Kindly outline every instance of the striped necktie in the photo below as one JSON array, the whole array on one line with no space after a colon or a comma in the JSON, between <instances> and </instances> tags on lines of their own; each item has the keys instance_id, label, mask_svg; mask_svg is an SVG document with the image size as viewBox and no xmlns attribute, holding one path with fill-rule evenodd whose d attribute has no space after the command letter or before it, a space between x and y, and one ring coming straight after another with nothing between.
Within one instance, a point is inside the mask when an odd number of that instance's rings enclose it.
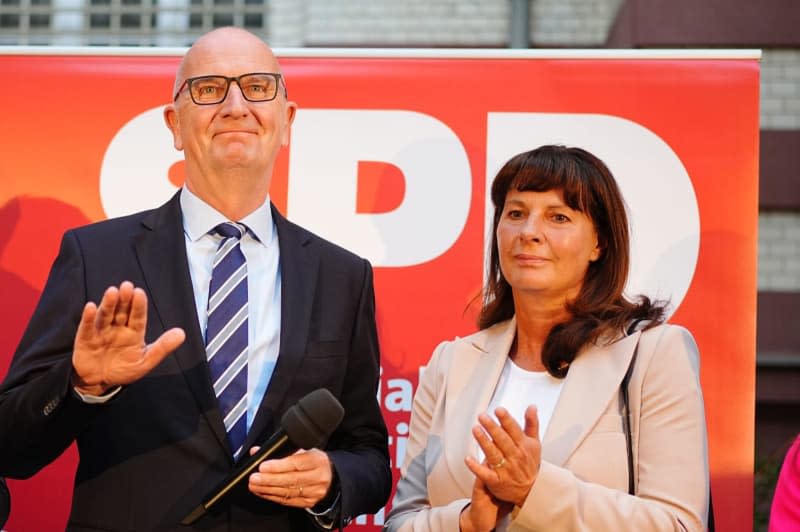
<instances>
[{"instance_id":1,"label":"striped necktie","mask_svg":"<svg viewBox=\"0 0 800 532\"><path fill-rule=\"evenodd\" d=\"M225 221L211 231L223 237L215 255L209 291L206 337L206 352L214 388L224 420L225 427L234 458L239 457L246 434L248 325L248 290L246 261L241 249L240 240L247 230L246 226Z\"/></svg>"}]
</instances>

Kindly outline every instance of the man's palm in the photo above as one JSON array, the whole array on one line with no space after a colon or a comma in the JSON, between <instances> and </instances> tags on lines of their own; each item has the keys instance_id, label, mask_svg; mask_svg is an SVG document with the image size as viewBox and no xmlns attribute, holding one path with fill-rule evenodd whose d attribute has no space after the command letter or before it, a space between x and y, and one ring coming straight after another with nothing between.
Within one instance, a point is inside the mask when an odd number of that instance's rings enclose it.
<instances>
[{"instance_id":1,"label":"man's palm","mask_svg":"<svg viewBox=\"0 0 800 532\"><path fill-rule=\"evenodd\" d=\"M174 328L167 331L151 344L145 344L145 332L147 320L147 297L143 290L133 287L132 283L125 281L118 288L112 287L107 289L99 306L91 302L86 304L76 335L73 352L73 365L75 373L74 385L82 392L94 395L101 395L113 387L132 383L145 375L183 342L186 336L182 329Z\"/></svg>"}]
</instances>

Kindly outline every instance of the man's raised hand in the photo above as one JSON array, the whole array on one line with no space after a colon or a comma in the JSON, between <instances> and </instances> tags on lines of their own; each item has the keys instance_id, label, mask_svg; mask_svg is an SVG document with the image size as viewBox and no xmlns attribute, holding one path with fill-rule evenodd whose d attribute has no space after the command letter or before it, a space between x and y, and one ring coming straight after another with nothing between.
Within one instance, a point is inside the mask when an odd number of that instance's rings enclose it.
<instances>
[{"instance_id":1,"label":"man's raised hand","mask_svg":"<svg viewBox=\"0 0 800 532\"><path fill-rule=\"evenodd\" d=\"M145 344L145 334L147 319L147 297L144 291L125 280L119 287L109 287L105 292L99 306L92 302L86 303L76 334L73 351L73 384L80 393L91 395L102 395L111 388L132 383L145 375L157 365L171 352L180 346L186 337L184 331L176 327L165 332L151 344Z\"/></svg>"}]
</instances>

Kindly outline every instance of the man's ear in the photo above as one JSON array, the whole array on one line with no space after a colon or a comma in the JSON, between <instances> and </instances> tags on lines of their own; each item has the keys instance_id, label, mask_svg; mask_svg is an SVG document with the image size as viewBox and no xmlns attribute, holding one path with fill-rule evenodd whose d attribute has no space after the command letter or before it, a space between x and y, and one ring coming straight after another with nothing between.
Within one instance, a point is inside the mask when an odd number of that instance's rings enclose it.
<instances>
[{"instance_id":1,"label":"man's ear","mask_svg":"<svg viewBox=\"0 0 800 532\"><path fill-rule=\"evenodd\" d=\"M281 145L285 147L289 144L290 134L290 130L294 119L296 115L297 108L297 104L292 101L287 101L285 110L286 114L286 127L284 128L283 137L281 140Z\"/></svg>"},{"instance_id":2,"label":"man's ear","mask_svg":"<svg viewBox=\"0 0 800 532\"><path fill-rule=\"evenodd\" d=\"M183 149L178 116L177 112L173 104L169 104L164 109L163 115L166 125L173 135L173 144L176 150L180 151Z\"/></svg>"}]
</instances>

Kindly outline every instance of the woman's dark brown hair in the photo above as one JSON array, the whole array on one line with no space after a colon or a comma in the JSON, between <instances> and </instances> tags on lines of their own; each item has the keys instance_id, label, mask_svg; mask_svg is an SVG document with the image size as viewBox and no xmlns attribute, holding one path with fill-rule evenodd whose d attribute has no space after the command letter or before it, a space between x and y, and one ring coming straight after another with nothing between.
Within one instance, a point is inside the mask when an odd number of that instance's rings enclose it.
<instances>
[{"instance_id":1,"label":"woman's dark brown hair","mask_svg":"<svg viewBox=\"0 0 800 532\"><path fill-rule=\"evenodd\" d=\"M646 296L639 296L638 302L630 302L622 295L629 271L629 230L624 201L614 178L604 163L592 154L580 148L547 145L514 156L499 171L492 184L491 197L495 209L493 221L489 269L478 326L483 329L514 316L514 301L511 287L504 277L499 264L497 229L503 210L507 193L511 190L541 192L555 190L562 192L565 203L571 208L582 212L590 218L597 232L601 255L596 261L590 263L580 293L567 307L572 318L553 326L542 348L542 361L550 374L560 378L566 376L569 366L584 344L594 341L605 331L622 331L634 320L648 320L648 328L663 321L664 304L651 302Z\"/></svg>"}]
</instances>

